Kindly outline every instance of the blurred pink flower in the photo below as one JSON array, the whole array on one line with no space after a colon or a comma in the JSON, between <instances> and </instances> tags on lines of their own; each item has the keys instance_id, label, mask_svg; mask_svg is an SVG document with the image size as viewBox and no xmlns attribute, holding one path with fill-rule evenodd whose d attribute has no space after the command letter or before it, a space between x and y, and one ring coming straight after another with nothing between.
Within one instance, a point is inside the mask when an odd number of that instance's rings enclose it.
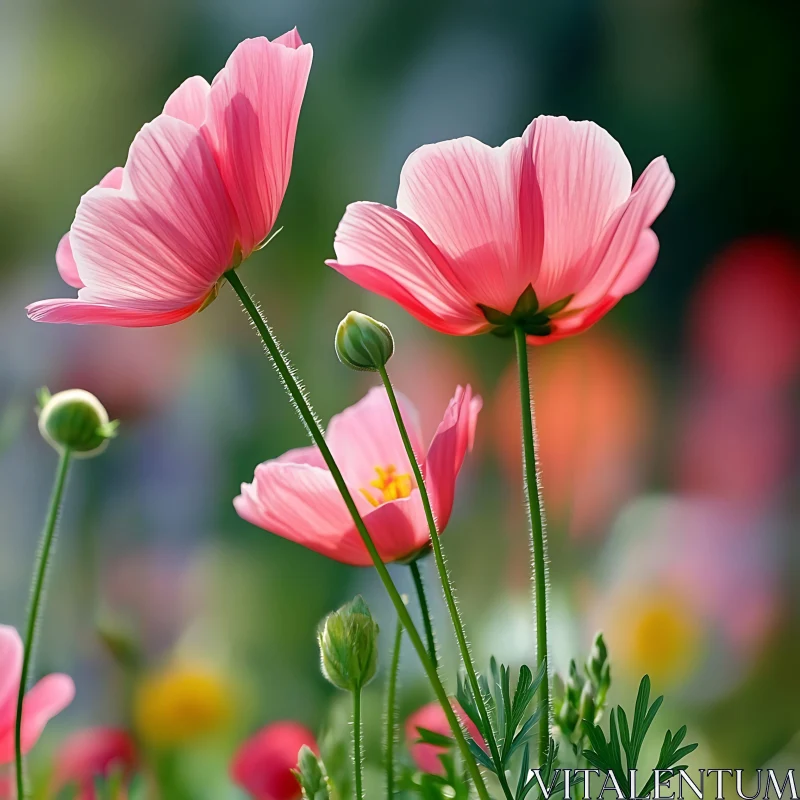
<instances>
[{"instance_id":1,"label":"blurred pink flower","mask_svg":"<svg viewBox=\"0 0 800 800\"><path fill-rule=\"evenodd\" d=\"M652 394L647 369L635 350L618 338L595 330L558 348L537 352L530 365L536 411L543 490L549 517L558 526L581 538L596 535L641 484L652 421ZM510 366L500 381L493 402L493 441L509 478L509 485L521 488L518 479L521 469L519 389L516 366Z\"/></svg>"},{"instance_id":2,"label":"blurred pink flower","mask_svg":"<svg viewBox=\"0 0 800 800\"><path fill-rule=\"evenodd\" d=\"M384 562L407 559L429 543L429 531L411 468L384 388L376 386L361 401L331 419L326 439ZM252 484L242 484L242 493L233 502L238 513L243 519L338 561L363 567L372 563L330 473L316 447L299 448L258 466ZM481 400L469 388L458 387L427 451L422 444L416 412L402 394L397 397L415 452L420 460L440 530L446 527L452 508L456 479L467 450L471 449Z\"/></svg>"},{"instance_id":3,"label":"blurred pink flower","mask_svg":"<svg viewBox=\"0 0 800 800\"><path fill-rule=\"evenodd\" d=\"M14 761L15 739L16 707L23 661L23 644L16 630L10 626L0 625L0 765ZM75 694L75 687L71 678L63 674L52 674L43 678L31 688L25 696L22 718L22 747L24 754L30 750L39 738L47 722L70 704Z\"/></svg>"},{"instance_id":4,"label":"blurred pink flower","mask_svg":"<svg viewBox=\"0 0 800 800\"><path fill-rule=\"evenodd\" d=\"M125 730L109 727L96 727L78 731L69 736L62 744L55 755L53 785L55 794L68 787L77 788L77 800L96 800L95 782L96 778L108 778L118 771L125 782L130 779L137 763L136 748L132 738Z\"/></svg>"},{"instance_id":5,"label":"blurred pink flower","mask_svg":"<svg viewBox=\"0 0 800 800\"><path fill-rule=\"evenodd\" d=\"M417 728L423 728L444 735L451 735L451 730L444 711L438 702L433 702L422 707L408 717L405 724L405 732L407 745L412 759L419 770L426 773L442 775L445 771L439 757L446 752L446 748L435 745L419 742L420 736ZM455 700L451 700L451 704L464 725L468 733L480 747L484 747L485 743L474 724Z\"/></svg>"},{"instance_id":6,"label":"blurred pink flower","mask_svg":"<svg viewBox=\"0 0 800 800\"><path fill-rule=\"evenodd\" d=\"M249 255L267 236L276 219L289 179L296 128L312 58L311 45L303 45L295 30L271 42L264 37L242 41L210 86L201 76L187 79L169 98L161 115L143 127L132 143L125 169L115 169L81 199L69 236L60 243L57 254L58 269L67 283L78 289L78 298L40 301L28 307L28 316L37 321L141 327L170 324L190 316L214 297L224 272Z\"/></svg>"},{"instance_id":7,"label":"blurred pink flower","mask_svg":"<svg viewBox=\"0 0 800 800\"><path fill-rule=\"evenodd\" d=\"M584 331L612 308L622 297L638 288L651 270L658 252L658 240L650 227L671 196L675 181L663 157L653 160L632 190L632 169L619 144L605 130L590 122L573 122L561 117L537 117L522 135L495 149L469 137L423 146L409 157L401 173L396 209L368 202L350 204L338 228L335 243L336 259L326 263L359 285L396 302L423 323L441 332L457 335L479 334L492 328L481 306L509 315L524 292L532 285L538 300L537 333L529 338L532 343L544 343Z\"/></svg>"},{"instance_id":8,"label":"blurred pink flower","mask_svg":"<svg viewBox=\"0 0 800 800\"><path fill-rule=\"evenodd\" d=\"M780 387L800 371L800 317L797 313L796 299L800 294L800 251L781 238L748 238L734 243L718 256L696 291L689 317L689 332L692 354L701 362L700 366L728 384L752 388L757 385L765 389Z\"/></svg>"},{"instance_id":9,"label":"blurred pink flower","mask_svg":"<svg viewBox=\"0 0 800 800\"><path fill-rule=\"evenodd\" d=\"M241 787L255 800L299 800L301 793L299 784L292 771L297 765L299 751L304 744L318 754L319 750L313 733L299 723L287 721L267 725L244 743L235 754L230 766L231 779Z\"/></svg>"}]
</instances>

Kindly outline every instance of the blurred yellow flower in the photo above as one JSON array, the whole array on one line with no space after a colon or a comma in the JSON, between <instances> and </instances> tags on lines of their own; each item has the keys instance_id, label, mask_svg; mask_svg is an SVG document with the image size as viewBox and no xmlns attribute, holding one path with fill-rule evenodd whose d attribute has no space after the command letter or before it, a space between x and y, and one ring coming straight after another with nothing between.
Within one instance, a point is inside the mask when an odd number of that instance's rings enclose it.
<instances>
[{"instance_id":1,"label":"blurred yellow flower","mask_svg":"<svg viewBox=\"0 0 800 800\"><path fill-rule=\"evenodd\" d=\"M137 688L134 703L134 717L137 731L146 744L161 747L173 747L188 743L223 728L232 716L233 700L231 691L218 673L198 665L173 664L156 673L146 676Z\"/></svg>"}]
</instances>

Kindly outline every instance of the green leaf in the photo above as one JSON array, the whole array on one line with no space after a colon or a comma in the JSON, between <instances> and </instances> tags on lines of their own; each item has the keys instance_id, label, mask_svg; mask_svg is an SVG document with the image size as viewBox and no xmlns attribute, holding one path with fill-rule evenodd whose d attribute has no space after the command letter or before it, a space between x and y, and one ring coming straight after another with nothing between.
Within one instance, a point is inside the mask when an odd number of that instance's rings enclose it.
<instances>
[{"instance_id":1,"label":"green leaf","mask_svg":"<svg viewBox=\"0 0 800 800\"><path fill-rule=\"evenodd\" d=\"M450 747L455 743L451 736L434 731L421 727L417 727L417 731L419 735L418 743L422 743L434 745L440 747Z\"/></svg>"}]
</instances>

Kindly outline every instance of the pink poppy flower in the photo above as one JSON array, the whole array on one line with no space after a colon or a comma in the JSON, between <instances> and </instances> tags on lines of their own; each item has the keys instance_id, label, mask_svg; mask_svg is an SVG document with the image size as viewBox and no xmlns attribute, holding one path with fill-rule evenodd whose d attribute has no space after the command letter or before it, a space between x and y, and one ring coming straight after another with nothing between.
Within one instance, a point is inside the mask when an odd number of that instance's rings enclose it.
<instances>
[{"instance_id":1,"label":"pink poppy flower","mask_svg":"<svg viewBox=\"0 0 800 800\"><path fill-rule=\"evenodd\" d=\"M42 300L27 307L28 315L36 321L140 327L166 325L188 317L214 298L224 272L249 255L268 235L276 219L289 179L296 128L312 58L311 45L304 45L294 30L271 42L264 37L242 41L211 85L198 75L187 80L169 97L162 114L142 128L131 146L126 165L111 172L82 198L69 234L60 243L56 258L62 278L79 291L77 299Z\"/></svg>"},{"instance_id":2,"label":"pink poppy flower","mask_svg":"<svg viewBox=\"0 0 800 800\"><path fill-rule=\"evenodd\" d=\"M23 644L16 630L10 626L0 625L0 765L14 761L16 708L23 658ZM71 678L63 674L51 674L40 680L25 696L22 717L22 748L24 753L28 752L38 740L47 722L70 704L75 694L75 687Z\"/></svg>"},{"instance_id":3,"label":"pink poppy flower","mask_svg":"<svg viewBox=\"0 0 800 800\"><path fill-rule=\"evenodd\" d=\"M426 773L439 775L444 774L444 769L439 757L446 752L445 748L435 745L419 742L420 736L417 728L423 728L444 735L451 735L451 730L446 716L439 702L433 702L422 707L408 717L405 726L406 741L412 759L419 770ZM485 747L485 743L474 724L455 700L451 700L452 707L466 728L467 732L479 746Z\"/></svg>"},{"instance_id":4,"label":"pink poppy flower","mask_svg":"<svg viewBox=\"0 0 800 800\"><path fill-rule=\"evenodd\" d=\"M319 755L319 750L313 733L299 723L288 721L267 725L243 744L236 753L230 767L231 779L256 800L300 800L301 788L292 771L297 766L299 749L305 745Z\"/></svg>"},{"instance_id":5,"label":"pink poppy flower","mask_svg":"<svg viewBox=\"0 0 800 800\"><path fill-rule=\"evenodd\" d=\"M67 787L76 787L78 800L96 800L95 782L96 778L106 778L119 771L126 781L130 779L137 762L136 748L131 736L124 730L111 727L96 727L77 731L65 740L56 754L53 781L55 794Z\"/></svg>"},{"instance_id":6,"label":"pink poppy flower","mask_svg":"<svg viewBox=\"0 0 800 800\"><path fill-rule=\"evenodd\" d=\"M397 302L423 323L445 334L469 335L491 330L506 332L511 324L523 325L532 343L544 343L586 330L646 279L657 257L658 241L650 227L672 194L674 179L663 156L652 161L633 188L631 167L619 144L603 129L591 122L573 122L561 117L537 117L522 135L495 149L469 137L423 146L408 158L401 173L396 209L374 203L350 204L338 228L335 243L336 260L326 262L358 285Z\"/></svg>"},{"instance_id":7,"label":"pink poppy flower","mask_svg":"<svg viewBox=\"0 0 800 800\"><path fill-rule=\"evenodd\" d=\"M429 544L429 532L417 487L384 387L372 388L361 401L332 418L325 438L384 562L409 559ZM360 567L373 564L317 447L298 448L258 466L252 484L242 484L241 494L233 501L237 512L245 520L338 561ZM456 479L468 449L472 447L477 416L483 401L467 388L458 387L427 450L423 448L416 411L401 394L397 397L415 452L419 458L440 530L444 529L451 514Z\"/></svg>"}]
</instances>

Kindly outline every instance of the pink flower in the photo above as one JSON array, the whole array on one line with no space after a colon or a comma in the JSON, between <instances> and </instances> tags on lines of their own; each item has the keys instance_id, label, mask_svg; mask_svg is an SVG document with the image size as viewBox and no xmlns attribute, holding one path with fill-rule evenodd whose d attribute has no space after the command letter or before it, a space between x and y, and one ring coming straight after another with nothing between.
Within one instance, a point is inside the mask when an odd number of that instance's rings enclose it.
<instances>
[{"instance_id":1,"label":"pink flower","mask_svg":"<svg viewBox=\"0 0 800 800\"><path fill-rule=\"evenodd\" d=\"M136 747L130 735L125 730L109 727L96 727L78 731L65 740L56 754L53 780L55 794L68 787L77 787L79 800L95 800L95 782L96 778L106 778L119 771L126 780L130 778L137 762Z\"/></svg>"},{"instance_id":2,"label":"pink flower","mask_svg":"<svg viewBox=\"0 0 800 800\"><path fill-rule=\"evenodd\" d=\"M618 143L603 129L591 122L573 122L561 117L537 117L522 135L495 149L469 137L421 147L408 158L401 173L396 209L365 202L350 204L336 233L336 259L326 263L361 286L395 301L428 326L447 334L468 335L521 323L533 343L543 343L584 331L626 295L639 287L649 273L658 253L658 239L650 228L672 194L674 179L663 156L651 162L632 190L631 167Z\"/></svg>"},{"instance_id":3,"label":"pink flower","mask_svg":"<svg viewBox=\"0 0 800 800\"><path fill-rule=\"evenodd\" d=\"M16 630L10 626L0 625L0 765L14 761L16 709L23 659L23 644ZM40 680L25 696L22 717L22 748L24 753L28 752L38 740L47 722L70 704L75 694L75 687L71 678L63 674L51 674Z\"/></svg>"},{"instance_id":4,"label":"pink flower","mask_svg":"<svg viewBox=\"0 0 800 800\"><path fill-rule=\"evenodd\" d=\"M299 723L288 721L271 724L263 728L243 744L235 755L230 767L231 777L235 783L244 789L256 800L298 800L301 796L301 789L292 771L297 766L299 749L305 744L318 754L319 750L313 733Z\"/></svg>"},{"instance_id":5,"label":"pink flower","mask_svg":"<svg viewBox=\"0 0 800 800\"><path fill-rule=\"evenodd\" d=\"M440 775L444 773L444 769L439 757L446 752L445 748L434 745L419 742L420 736L417 728L422 728L444 735L451 735L451 730L444 711L438 701L422 707L408 717L405 727L407 745L412 759L420 771L427 773ZM466 728L468 733L481 748L486 746L476 727L456 701L452 700L451 705Z\"/></svg>"},{"instance_id":6,"label":"pink flower","mask_svg":"<svg viewBox=\"0 0 800 800\"><path fill-rule=\"evenodd\" d=\"M56 257L60 273L68 284L78 289L78 298L41 301L28 306L28 316L37 321L141 327L171 324L189 316L215 297L222 274L245 258L266 238L276 219L289 179L296 128L312 58L311 45L303 45L295 30L271 42L264 37L242 41L210 86L202 77L189 78L169 97L162 114L142 128L131 146L126 165L111 172L82 198L69 234L60 243Z\"/></svg>"},{"instance_id":7,"label":"pink flower","mask_svg":"<svg viewBox=\"0 0 800 800\"><path fill-rule=\"evenodd\" d=\"M357 404L333 417L325 438L384 562L407 559L429 543L429 532L417 487L384 389L375 387ZM257 466L253 483L242 485L241 495L233 501L237 512L246 520L340 562L361 566L373 564L317 447L306 447L287 452L283 456ZM451 513L456 479L467 450L472 447L477 416L483 402L467 388L458 387L426 452L422 444L415 410L401 394L397 397L415 452L420 460L440 530L444 530Z\"/></svg>"}]
</instances>

